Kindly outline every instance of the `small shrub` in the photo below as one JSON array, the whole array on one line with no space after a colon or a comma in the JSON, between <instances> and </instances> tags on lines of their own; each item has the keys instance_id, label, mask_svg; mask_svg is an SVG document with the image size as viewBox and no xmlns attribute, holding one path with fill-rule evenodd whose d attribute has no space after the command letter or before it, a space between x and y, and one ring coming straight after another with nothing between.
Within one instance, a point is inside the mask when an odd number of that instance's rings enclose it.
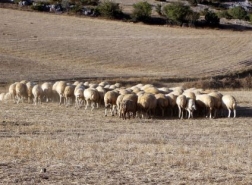
<instances>
[{"instance_id":1,"label":"small shrub","mask_svg":"<svg viewBox=\"0 0 252 185\"><path fill-rule=\"evenodd\" d=\"M231 18L238 19L246 19L244 18L248 15L247 14L246 10L242 7L238 6L239 7L235 7L228 10L228 13L233 17Z\"/></svg>"},{"instance_id":2,"label":"small shrub","mask_svg":"<svg viewBox=\"0 0 252 185\"><path fill-rule=\"evenodd\" d=\"M197 6L199 4L199 0L188 0L188 3L192 6Z\"/></svg>"},{"instance_id":3,"label":"small shrub","mask_svg":"<svg viewBox=\"0 0 252 185\"><path fill-rule=\"evenodd\" d=\"M249 14L249 20L252 24L252 14Z\"/></svg>"},{"instance_id":4,"label":"small shrub","mask_svg":"<svg viewBox=\"0 0 252 185\"><path fill-rule=\"evenodd\" d=\"M181 24L190 21L190 18L195 17L191 15L193 15L193 11L191 10L189 6L186 6L181 3L174 3L164 6L163 11L164 16L169 20L167 21L169 21Z\"/></svg>"},{"instance_id":5,"label":"small shrub","mask_svg":"<svg viewBox=\"0 0 252 185\"><path fill-rule=\"evenodd\" d=\"M215 26L219 25L220 20L216 13L212 12L213 11L209 11L205 14L205 18L206 24Z\"/></svg>"},{"instance_id":6,"label":"small shrub","mask_svg":"<svg viewBox=\"0 0 252 185\"><path fill-rule=\"evenodd\" d=\"M88 5L97 6L99 4L99 0L80 0L82 5Z\"/></svg>"},{"instance_id":7,"label":"small shrub","mask_svg":"<svg viewBox=\"0 0 252 185\"><path fill-rule=\"evenodd\" d=\"M228 12L227 10L224 10L217 13L217 14L219 18L233 19L232 18L232 17Z\"/></svg>"},{"instance_id":8,"label":"small shrub","mask_svg":"<svg viewBox=\"0 0 252 185\"><path fill-rule=\"evenodd\" d=\"M97 6L97 10L100 15L111 19L112 18L120 18L123 14L121 9L118 3L116 3L109 1L105 1L101 3Z\"/></svg>"},{"instance_id":9,"label":"small shrub","mask_svg":"<svg viewBox=\"0 0 252 185\"><path fill-rule=\"evenodd\" d=\"M134 21L146 21L150 18L152 9L151 5L147 2L140 2L133 5L133 10L132 17Z\"/></svg>"}]
</instances>

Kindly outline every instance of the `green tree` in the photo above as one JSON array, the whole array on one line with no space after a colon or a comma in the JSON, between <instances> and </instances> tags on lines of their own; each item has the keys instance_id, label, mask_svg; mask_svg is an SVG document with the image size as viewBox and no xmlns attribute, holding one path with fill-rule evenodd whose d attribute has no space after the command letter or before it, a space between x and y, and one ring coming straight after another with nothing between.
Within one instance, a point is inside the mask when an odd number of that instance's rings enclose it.
<instances>
[{"instance_id":1,"label":"green tree","mask_svg":"<svg viewBox=\"0 0 252 185\"><path fill-rule=\"evenodd\" d=\"M103 16L111 19L112 18L117 18L121 17L123 13L122 12L122 11L118 3L116 3L109 1L105 1L101 3L97 6L97 10L99 14Z\"/></svg>"},{"instance_id":2,"label":"green tree","mask_svg":"<svg viewBox=\"0 0 252 185\"><path fill-rule=\"evenodd\" d=\"M164 6L163 11L164 16L169 20L173 21L173 22L181 24L185 22L190 22L190 18L195 17L196 16L192 16L193 14L193 12L189 6L184 5L181 3L174 3Z\"/></svg>"},{"instance_id":3,"label":"green tree","mask_svg":"<svg viewBox=\"0 0 252 185\"><path fill-rule=\"evenodd\" d=\"M151 15L152 8L151 4L150 4L147 2L140 2L138 3L137 3L133 5L133 9L132 18L136 21L145 21L149 19Z\"/></svg>"},{"instance_id":4,"label":"green tree","mask_svg":"<svg viewBox=\"0 0 252 185\"><path fill-rule=\"evenodd\" d=\"M220 20L216 13L215 13L211 11L207 11L205 15L205 20L207 24L216 26L219 25Z\"/></svg>"},{"instance_id":5,"label":"green tree","mask_svg":"<svg viewBox=\"0 0 252 185\"><path fill-rule=\"evenodd\" d=\"M231 18L238 19L245 19L246 15L247 17L247 13L246 10L242 7L238 6L233 8L232 8L228 10L228 13L233 17Z\"/></svg>"}]
</instances>

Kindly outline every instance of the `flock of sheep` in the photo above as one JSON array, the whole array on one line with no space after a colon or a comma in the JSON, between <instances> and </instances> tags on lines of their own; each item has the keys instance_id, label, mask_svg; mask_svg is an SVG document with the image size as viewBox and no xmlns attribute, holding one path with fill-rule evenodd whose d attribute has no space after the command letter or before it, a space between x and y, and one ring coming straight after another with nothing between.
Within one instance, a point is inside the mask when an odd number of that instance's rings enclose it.
<instances>
[{"instance_id":1,"label":"flock of sheep","mask_svg":"<svg viewBox=\"0 0 252 185\"><path fill-rule=\"evenodd\" d=\"M192 118L195 114L198 117L205 117L214 118L223 116L224 110L228 110L228 117L231 117L231 111L233 111L233 117L236 117L236 110L237 104L235 98L230 95L223 95L219 92L214 90L208 91L194 88L186 89L180 87L168 88L166 87L158 88L151 84L140 84L129 87L123 87L119 82L112 85L107 82L102 82L98 84L77 81L73 83L68 83L65 81L58 81L54 83L48 82L41 84L23 80L23 81L14 83L10 85L7 93L0 93L0 101L12 101L15 103L25 102L32 103L32 102L36 105L43 101L47 102L52 101L58 101L60 105L63 104L66 106L75 105L75 108L80 108L84 106L86 110L90 106L92 111L100 106L105 106L105 116L107 116L107 111L109 108L112 116L118 114L120 118L124 119L137 116L141 118L145 117L150 118L158 115L171 117L176 116L182 119L186 116L188 118Z\"/></svg>"}]
</instances>

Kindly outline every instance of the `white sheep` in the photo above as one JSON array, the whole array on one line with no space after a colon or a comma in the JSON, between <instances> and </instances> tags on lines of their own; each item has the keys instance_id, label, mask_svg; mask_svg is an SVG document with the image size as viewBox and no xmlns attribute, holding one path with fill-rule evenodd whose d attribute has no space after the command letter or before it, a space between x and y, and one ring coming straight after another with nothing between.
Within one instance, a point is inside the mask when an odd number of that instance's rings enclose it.
<instances>
[{"instance_id":1,"label":"white sheep","mask_svg":"<svg viewBox=\"0 0 252 185\"><path fill-rule=\"evenodd\" d=\"M196 106L195 99L189 98L187 98L186 108L185 108L188 112L188 119L192 117L193 119L193 113L196 109Z\"/></svg>"},{"instance_id":2,"label":"white sheep","mask_svg":"<svg viewBox=\"0 0 252 185\"><path fill-rule=\"evenodd\" d=\"M237 104L236 100L233 96L229 95L223 95L222 100L222 107L228 109L228 117L229 119L231 115L231 111L233 110L234 118L236 117L236 110Z\"/></svg>"},{"instance_id":3,"label":"white sheep","mask_svg":"<svg viewBox=\"0 0 252 185\"><path fill-rule=\"evenodd\" d=\"M177 96L171 93L167 94L164 96L167 98L169 103L167 104L169 104L168 109L169 111L170 109L170 116L173 117L173 114L174 116L176 112L177 114L177 106L176 102Z\"/></svg>"},{"instance_id":4,"label":"white sheep","mask_svg":"<svg viewBox=\"0 0 252 185\"><path fill-rule=\"evenodd\" d=\"M176 100L176 104L177 104L179 110L179 114L178 117L182 119L183 119L183 113L186 107L187 99L186 101L186 96L184 95L179 95Z\"/></svg>"},{"instance_id":5,"label":"white sheep","mask_svg":"<svg viewBox=\"0 0 252 185\"><path fill-rule=\"evenodd\" d=\"M52 83L48 82L44 82L41 86L41 87L43 91L43 95L46 100L46 102L49 102L49 100L52 100L53 96Z\"/></svg>"},{"instance_id":6,"label":"white sheep","mask_svg":"<svg viewBox=\"0 0 252 185\"><path fill-rule=\"evenodd\" d=\"M221 111L222 105L222 97L223 95L221 93L217 92L212 92L208 94L209 96L213 97L214 101L214 117L216 118L217 116L217 112L218 110Z\"/></svg>"},{"instance_id":7,"label":"white sheep","mask_svg":"<svg viewBox=\"0 0 252 185\"><path fill-rule=\"evenodd\" d=\"M17 103L21 102L20 101L24 102L24 99L28 98L27 97L27 87L25 83L18 82L16 85L15 89L16 91Z\"/></svg>"},{"instance_id":8,"label":"white sheep","mask_svg":"<svg viewBox=\"0 0 252 185\"><path fill-rule=\"evenodd\" d=\"M10 96L14 103L16 103L16 86L17 82L14 83L9 86L9 91L8 91Z\"/></svg>"},{"instance_id":9,"label":"white sheep","mask_svg":"<svg viewBox=\"0 0 252 185\"><path fill-rule=\"evenodd\" d=\"M111 111L111 115L114 116L114 111L116 111L116 104L117 98L119 95L120 94L116 91L109 91L105 93L104 98L105 112L105 116L107 116L107 110L109 107Z\"/></svg>"},{"instance_id":10,"label":"white sheep","mask_svg":"<svg viewBox=\"0 0 252 185\"><path fill-rule=\"evenodd\" d=\"M198 110L201 109L201 110L205 110L206 112L206 117L212 118L212 111L214 108L214 101L213 97L212 97L207 94L203 94L201 95L196 95L196 104L198 108Z\"/></svg>"},{"instance_id":11,"label":"white sheep","mask_svg":"<svg viewBox=\"0 0 252 185\"><path fill-rule=\"evenodd\" d=\"M121 103L123 99L123 98L125 95L124 94L120 94L117 98L116 102L117 112L119 113L119 117L121 117L121 113L120 109L121 107Z\"/></svg>"},{"instance_id":12,"label":"white sheep","mask_svg":"<svg viewBox=\"0 0 252 185\"><path fill-rule=\"evenodd\" d=\"M149 119L153 115L157 105L157 101L156 97L153 94L145 93L141 95L138 95L137 108L139 110L139 114L141 111L142 115L142 118L144 118L144 112L145 114Z\"/></svg>"},{"instance_id":13,"label":"white sheep","mask_svg":"<svg viewBox=\"0 0 252 185\"><path fill-rule=\"evenodd\" d=\"M39 102L41 105L41 100L43 95L43 91L40 85L36 84L38 85L33 86L32 90L32 94L34 97L34 103L36 106Z\"/></svg>"},{"instance_id":14,"label":"white sheep","mask_svg":"<svg viewBox=\"0 0 252 185\"><path fill-rule=\"evenodd\" d=\"M159 108L161 110L163 118L164 116L165 109L167 109L169 105L169 101L164 94L158 93L160 94L155 94L155 96L157 100L157 108Z\"/></svg>"},{"instance_id":15,"label":"white sheep","mask_svg":"<svg viewBox=\"0 0 252 185\"><path fill-rule=\"evenodd\" d=\"M136 115L137 107L136 101L135 103L134 101L129 99L125 99L124 101L123 99L120 105L120 114L123 119L125 119L128 117L125 115L128 115L129 120L130 118L130 113L133 113L133 117L137 116Z\"/></svg>"},{"instance_id":16,"label":"white sheep","mask_svg":"<svg viewBox=\"0 0 252 185\"><path fill-rule=\"evenodd\" d=\"M64 97L64 91L67 84L65 81L58 81L60 82L56 82L55 89L58 95L59 95L59 100L60 98L59 102L60 106L62 104L62 100ZM53 89L54 91L54 86Z\"/></svg>"},{"instance_id":17,"label":"white sheep","mask_svg":"<svg viewBox=\"0 0 252 185\"><path fill-rule=\"evenodd\" d=\"M84 92L84 97L86 102L86 106L85 108L86 110L88 106L91 106L91 112L95 107L95 103L97 108L99 107L100 95L98 91L96 90L98 89L92 88L87 88L89 89L85 89Z\"/></svg>"},{"instance_id":18,"label":"white sheep","mask_svg":"<svg viewBox=\"0 0 252 185\"><path fill-rule=\"evenodd\" d=\"M4 99L5 93L1 93L0 96L0 101L4 101Z\"/></svg>"},{"instance_id":19,"label":"white sheep","mask_svg":"<svg viewBox=\"0 0 252 185\"><path fill-rule=\"evenodd\" d=\"M27 89L28 103L32 103L33 95L32 90L33 88L36 84L33 82L30 81L26 83Z\"/></svg>"},{"instance_id":20,"label":"white sheep","mask_svg":"<svg viewBox=\"0 0 252 185\"><path fill-rule=\"evenodd\" d=\"M74 94L75 86L70 84L66 86L65 85L64 94L63 92L64 99L64 103L66 107L72 104L74 98Z\"/></svg>"}]
</instances>

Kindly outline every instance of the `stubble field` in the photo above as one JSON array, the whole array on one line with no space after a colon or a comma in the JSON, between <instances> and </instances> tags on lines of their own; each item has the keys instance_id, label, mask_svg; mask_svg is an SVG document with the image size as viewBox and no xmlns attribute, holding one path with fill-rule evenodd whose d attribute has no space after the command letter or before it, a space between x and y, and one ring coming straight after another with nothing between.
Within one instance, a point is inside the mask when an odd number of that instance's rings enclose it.
<instances>
[{"instance_id":1,"label":"stubble field","mask_svg":"<svg viewBox=\"0 0 252 185\"><path fill-rule=\"evenodd\" d=\"M0 183L5 184L252 184L252 144L251 139L252 95L250 91L223 91L223 94L232 94L238 101L238 118L234 119L221 118L209 120L204 118L187 120L179 120L175 118L132 119L125 121L121 120L117 117L104 117L104 107L93 111L81 109L77 110L72 107L67 108L54 103L46 103L36 106L29 104L0 103ZM243 69L250 66L252 37L250 32L237 32L212 30L183 29L164 27L157 27L116 22L103 20L83 19L72 17L0 9L0 79L2 83L9 83L24 79L42 82L46 80L83 78L92 77L141 77L196 77L213 76L231 71ZM6 92L8 87L0 87L1 92Z\"/></svg>"}]
</instances>

